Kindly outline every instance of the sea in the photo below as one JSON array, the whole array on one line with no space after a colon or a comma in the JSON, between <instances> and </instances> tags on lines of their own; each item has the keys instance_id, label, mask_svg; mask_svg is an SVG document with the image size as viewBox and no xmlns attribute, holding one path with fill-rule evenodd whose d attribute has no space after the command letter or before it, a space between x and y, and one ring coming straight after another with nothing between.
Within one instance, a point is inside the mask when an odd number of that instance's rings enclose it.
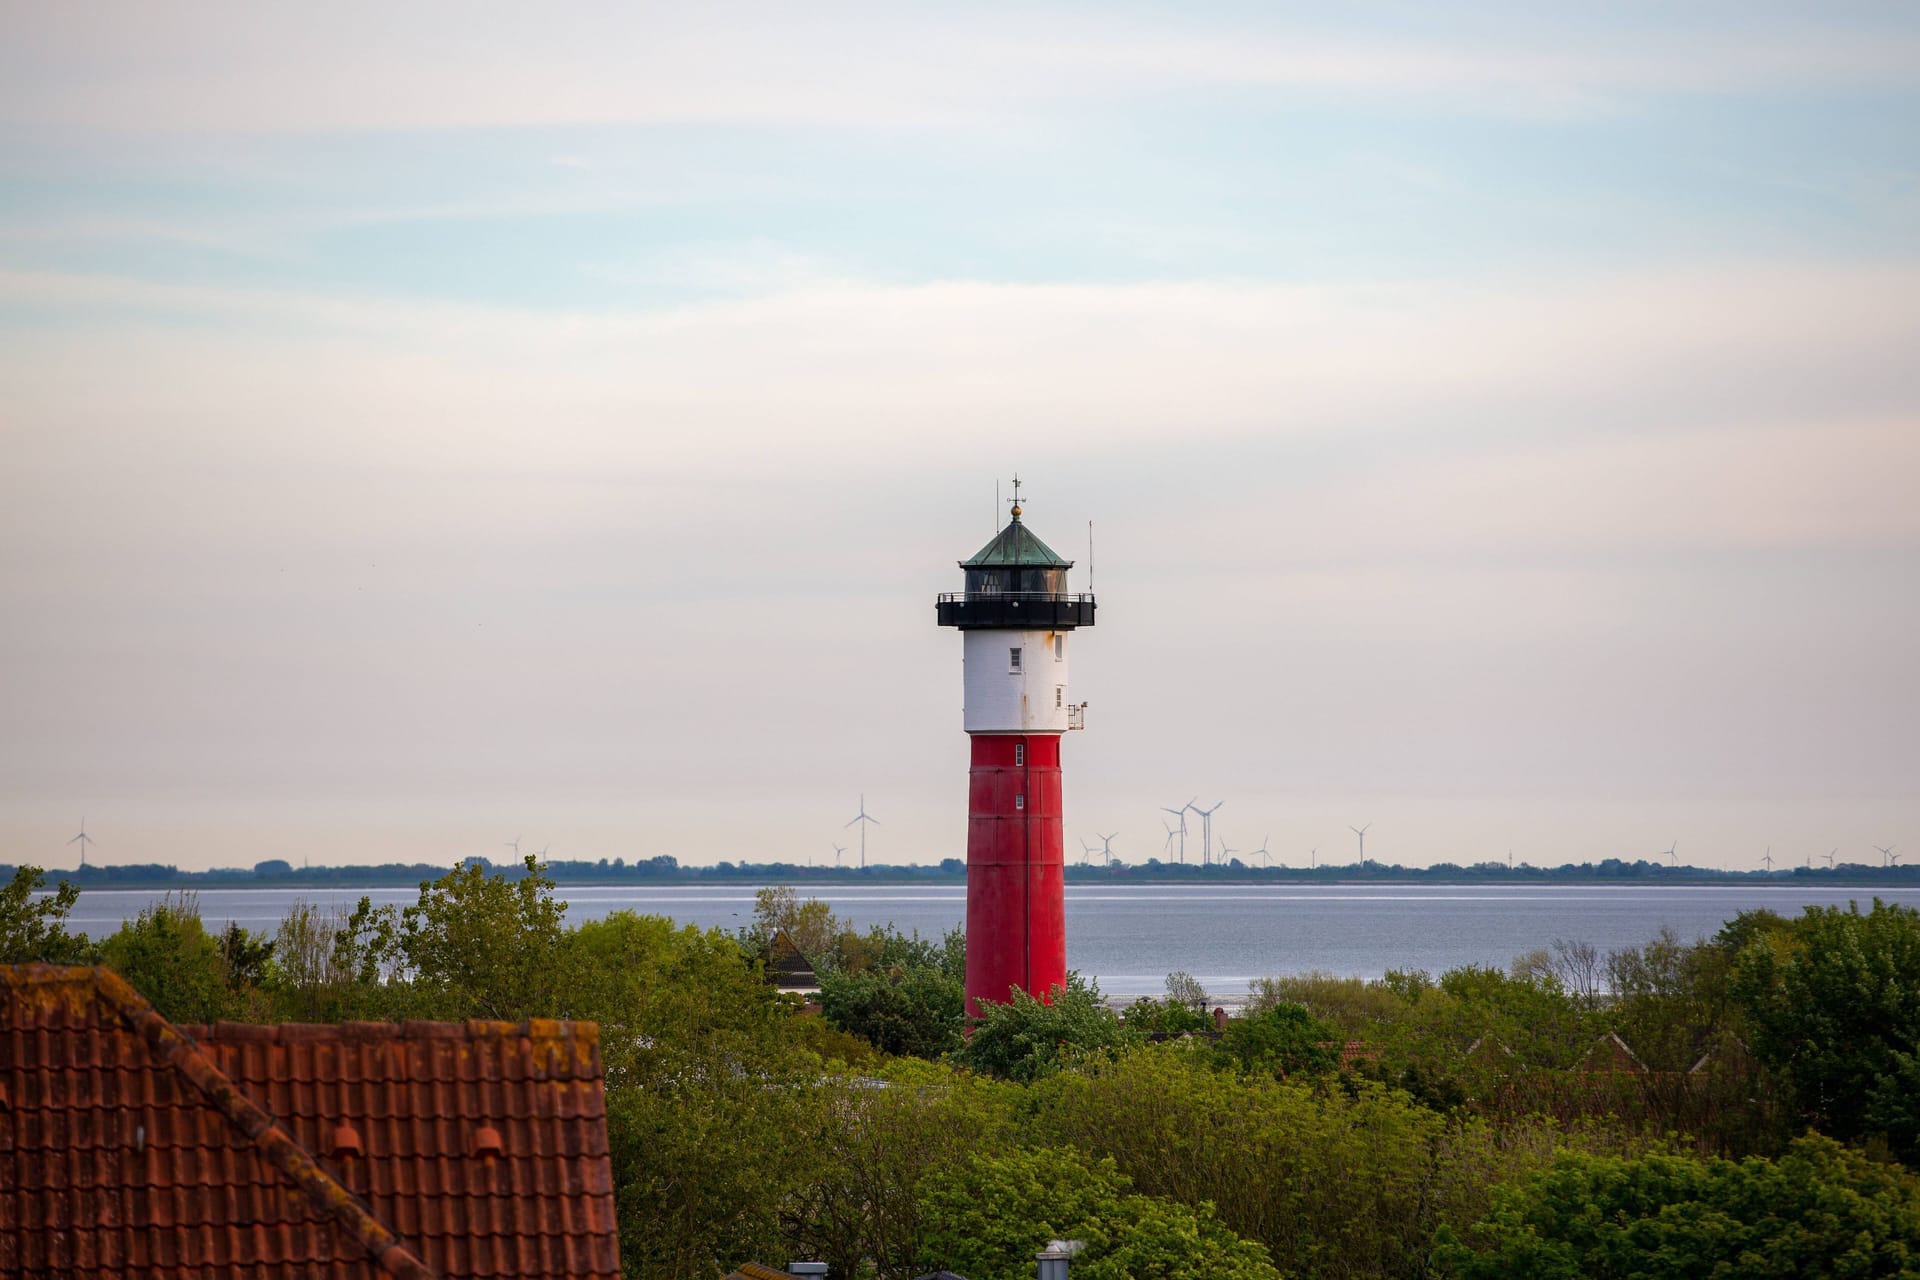
<instances>
[{"instance_id":1,"label":"sea","mask_svg":"<svg viewBox=\"0 0 1920 1280\"><path fill-rule=\"evenodd\" d=\"M1737 912L1763 907L1791 917L1809 905L1869 904L1873 897L1920 908L1920 888L1838 889L1748 885L1668 886L1390 886L1333 884L1298 887L1213 885L1069 886L1065 892L1069 967L1096 981L1103 992L1116 999L1163 992L1167 974L1180 970L1196 977L1217 1001L1237 1004L1255 978L1318 972L1375 979L1394 969L1439 972L1467 964L1499 966L1561 940L1589 943L1603 950L1648 942L1665 927L1686 941L1711 936ZM681 923L734 931L752 923L755 886L566 886L559 891L570 921L596 919L619 910L668 916ZM820 897L857 929L886 924L935 939L964 922L964 886L803 886L802 895ZM203 889L195 892L209 928L223 928L228 920L269 933L296 901L349 910L364 896L382 903L412 904L418 891L396 887L372 889ZM68 928L103 937L160 895L151 890L86 890L79 897Z\"/></svg>"}]
</instances>

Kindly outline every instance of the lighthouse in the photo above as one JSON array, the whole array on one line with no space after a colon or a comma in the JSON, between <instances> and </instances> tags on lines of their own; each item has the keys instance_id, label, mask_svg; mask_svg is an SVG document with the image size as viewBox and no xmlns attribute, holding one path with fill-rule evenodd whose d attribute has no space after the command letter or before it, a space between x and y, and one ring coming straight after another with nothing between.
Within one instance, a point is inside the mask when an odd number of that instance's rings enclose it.
<instances>
[{"instance_id":1,"label":"lighthouse","mask_svg":"<svg viewBox=\"0 0 1920 1280\"><path fill-rule=\"evenodd\" d=\"M1072 701L1067 652L1073 631L1094 624L1094 596L1069 593L1067 577L1071 565L1030 530L1023 520L1016 479L1010 521L984 548L960 564L965 590L940 594L935 605L938 625L958 628L963 640L964 728L970 740L967 860L966 995L968 1014L977 1015L981 999L1005 1003L1013 986L1042 998L1066 981L1061 743L1066 731L1082 729L1085 704Z\"/></svg>"}]
</instances>

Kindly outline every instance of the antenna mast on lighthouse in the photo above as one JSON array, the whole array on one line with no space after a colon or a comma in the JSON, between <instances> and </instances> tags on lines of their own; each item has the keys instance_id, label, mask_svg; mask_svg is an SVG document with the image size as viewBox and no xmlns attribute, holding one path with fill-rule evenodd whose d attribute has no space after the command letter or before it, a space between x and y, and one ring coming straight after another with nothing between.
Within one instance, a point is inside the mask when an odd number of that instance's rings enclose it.
<instances>
[{"instance_id":1,"label":"antenna mast on lighthouse","mask_svg":"<svg viewBox=\"0 0 1920 1280\"><path fill-rule=\"evenodd\" d=\"M978 1016L980 1000L1005 1003L1015 987L1042 999L1066 981L1064 922L1064 840L1060 741L1067 731L1082 729L1085 705L1068 699L1067 644L1073 630L1094 625L1095 597L1068 592L1067 571L1072 567L1025 526L1018 476L1014 478L1009 522L976 555L960 563L965 589L937 597L937 623L960 630L963 641L964 728L971 740L968 833L966 997L968 1014Z\"/></svg>"}]
</instances>

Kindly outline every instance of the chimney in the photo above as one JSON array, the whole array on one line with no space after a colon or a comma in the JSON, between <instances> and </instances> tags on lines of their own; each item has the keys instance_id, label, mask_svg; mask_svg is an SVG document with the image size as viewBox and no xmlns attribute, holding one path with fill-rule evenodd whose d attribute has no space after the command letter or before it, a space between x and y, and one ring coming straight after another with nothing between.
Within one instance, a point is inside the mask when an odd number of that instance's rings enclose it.
<instances>
[{"instance_id":1,"label":"chimney","mask_svg":"<svg viewBox=\"0 0 1920 1280\"><path fill-rule=\"evenodd\" d=\"M1038 1267L1038 1280L1068 1280L1069 1259L1084 1247L1084 1240L1056 1240L1049 1241L1047 1248L1036 1255Z\"/></svg>"},{"instance_id":2,"label":"chimney","mask_svg":"<svg viewBox=\"0 0 1920 1280\"><path fill-rule=\"evenodd\" d=\"M794 1261L789 1263L786 1274L796 1277L807 1277L822 1278L826 1276L829 1269L827 1264L823 1262L807 1261Z\"/></svg>"}]
</instances>

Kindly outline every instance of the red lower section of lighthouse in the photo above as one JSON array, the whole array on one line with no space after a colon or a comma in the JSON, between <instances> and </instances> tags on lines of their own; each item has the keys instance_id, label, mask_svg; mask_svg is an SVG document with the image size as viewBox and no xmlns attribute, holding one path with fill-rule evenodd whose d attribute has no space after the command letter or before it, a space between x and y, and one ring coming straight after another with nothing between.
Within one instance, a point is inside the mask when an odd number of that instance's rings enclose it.
<instances>
[{"instance_id":1,"label":"red lower section of lighthouse","mask_svg":"<svg viewBox=\"0 0 1920 1280\"><path fill-rule=\"evenodd\" d=\"M1064 845L1059 736L1055 735L973 735L969 795L966 998L969 1015L978 1014L978 1000L1008 1001L1011 986L1042 997L1066 981L1064 910Z\"/></svg>"}]
</instances>

